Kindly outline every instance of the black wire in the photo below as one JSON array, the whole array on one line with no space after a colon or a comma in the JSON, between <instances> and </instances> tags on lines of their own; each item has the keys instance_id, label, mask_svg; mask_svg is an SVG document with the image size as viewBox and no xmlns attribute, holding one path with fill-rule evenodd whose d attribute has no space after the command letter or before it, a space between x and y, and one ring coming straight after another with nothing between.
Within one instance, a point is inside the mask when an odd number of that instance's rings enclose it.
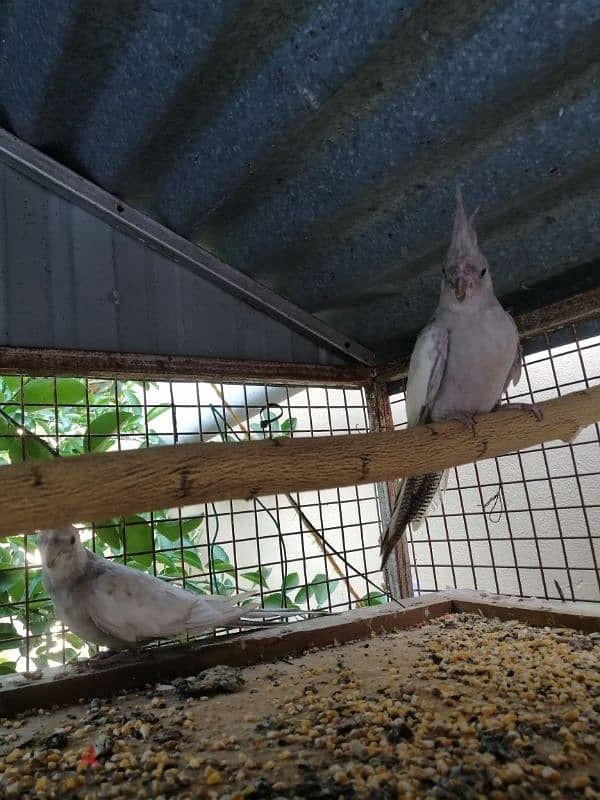
<instances>
[{"instance_id":1,"label":"black wire","mask_svg":"<svg viewBox=\"0 0 600 800\"><path fill-rule=\"evenodd\" d=\"M43 446L54 457L59 457L59 452L55 449L41 437L26 428L25 426L18 423L7 413L4 410L0 409L0 415L18 431L19 430L23 431L22 437L34 439L39 444Z\"/></svg>"},{"instance_id":2,"label":"black wire","mask_svg":"<svg viewBox=\"0 0 600 800\"><path fill-rule=\"evenodd\" d=\"M279 523L277 519L263 502L258 497L253 499L269 516L276 527L280 544L282 557L282 589L281 594L284 607L287 607L287 594L285 591L285 585L288 575L288 562L286 545ZM238 441L245 441L240 436L229 424L224 416L212 403L210 407L213 414L215 423L224 442L227 441L227 434L228 432L234 435ZM221 428L218 419L220 417L226 430L224 432Z\"/></svg>"},{"instance_id":3,"label":"black wire","mask_svg":"<svg viewBox=\"0 0 600 800\"><path fill-rule=\"evenodd\" d=\"M386 596L389 600L393 599L391 593L383 589L370 579L368 575L361 572L353 565L337 550L328 542L323 534L314 526L310 522L311 531L317 535L325 546L343 563L347 570L354 572L365 581L367 585L376 589L379 594ZM239 441L242 441L237 433L231 429L224 417L215 407L211 405L214 415L219 415L227 428L229 428ZM279 532L281 539L284 539L276 521L275 523ZM226 441L224 434L219 428L219 431L224 441ZM305 514L301 509L296 509L297 513ZM262 507L270 513L266 507L261 503ZM286 560L285 568L287 577L287 562ZM260 498L255 498L257 502L261 502ZM215 423L219 426L215 418ZM283 585L285 585L285 579Z\"/></svg>"}]
</instances>

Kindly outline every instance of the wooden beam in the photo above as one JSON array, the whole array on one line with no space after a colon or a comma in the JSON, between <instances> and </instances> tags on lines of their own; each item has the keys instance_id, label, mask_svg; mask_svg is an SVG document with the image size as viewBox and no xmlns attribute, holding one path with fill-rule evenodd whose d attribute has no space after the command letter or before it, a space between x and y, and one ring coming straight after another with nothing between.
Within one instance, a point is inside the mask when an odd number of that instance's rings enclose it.
<instances>
[{"instance_id":1,"label":"wooden beam","mask_svg":"<svg viewBox=\"0 0 600 800\"><path fill-rule=\"evenodd\" d=\"M600 314L600 285L552 304L515 316L515 321L522 341L544 334L567 325L572 324L596 317ZM399 380L407 375L410 361L410 353L404 353L385 364L378 369L378 377L387 383Z\"/></svg>"},{"instance_id":2,"label":"wooden beam","mask_svg":"<svg viewBox=\"0 0 600 800\"><path fill-rule=\"evenodd\" d=\"M541 422L525 411L507 410L477 417L475 434L457 422L449 421L397 431L311 438L275 439L257 442L187 444L113 453L93 454L0 467L0 495L2 502L0 537L79 521L95 521L162 508L263 495L364 484L435 471L496 456L552 440L571 440L580 429L600 420L600 385L539 404L544 416Z\"/></svg>"},{"instance_id":3,"label":"wooden beam","mask_svg":"<svg viewBox=\"0 0 600 800\"><path fill-rule=\"evenodd\" d=\"M342 364L338 366L302 363L224 359L184 356L168 356L113 352L13 347L0 347L0 374L24 374L29 376L122 377L133 380L187 380L211 382L246 383L283 383L293 385L309 385L349 387L361 387L371 380L373 370L369 366L358 364Z\"/></svg>"}]
</instances>

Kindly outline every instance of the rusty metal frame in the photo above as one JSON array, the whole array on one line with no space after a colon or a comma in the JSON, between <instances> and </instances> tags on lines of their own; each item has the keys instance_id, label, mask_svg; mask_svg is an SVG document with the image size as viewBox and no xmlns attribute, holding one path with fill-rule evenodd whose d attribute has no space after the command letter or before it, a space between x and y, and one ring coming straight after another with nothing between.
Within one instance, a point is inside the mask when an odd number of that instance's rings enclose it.
<instances>
[{"instance_id":1,"label":"rusty metal frame","mask_svg":"<svg viewBox=\"0 0 600 800\"><path fill-rule=\"evenodd\" d=\"M40 678L17 676L4 679L0 689L0 715L10 715L29 709L76 703L81 699L112 696L120 691L143 688L146 684L171 680L176 677L195 674L204 669L220 664L246 666L299 655L313 648L333 647L348 642L367 639L380 633L410 628L450 613L477 613L485 617L519 621L533 626L568 627L590 633L600 631L600 615L577 603L556 603L457 590L409 599L375 608L365 608L286 625L276 624L253 633L229 636L187 645L153 648L140 655L125 656L120 662L80 671L62 668L50 670Z\"/></svg>"},{"instance_id":2,"label":"rusty metal frame","mask_svg":"<svg viewBox=\"0 0 600 800\"><path fill-rule=\"evenodd\" d=\"M309 385L348 388L363 388L371 382L373 369L365 364L352 363L336 366L306 363L228 359L187 356L173 356L46 348L0 347L0 374L24 374L32 376L64 376L123 377L133 380L187 380L211 382L248 383L282 383L292 385Z\"/></svg>"}]
</instances>

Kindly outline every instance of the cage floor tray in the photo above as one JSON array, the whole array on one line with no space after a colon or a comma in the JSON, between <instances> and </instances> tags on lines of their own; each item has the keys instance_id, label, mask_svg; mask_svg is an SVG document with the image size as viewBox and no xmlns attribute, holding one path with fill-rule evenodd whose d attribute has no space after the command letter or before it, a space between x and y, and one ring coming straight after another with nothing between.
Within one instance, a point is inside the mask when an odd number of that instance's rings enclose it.
<instances>
[{"instance_id":1,"label":"cage floor tray","mask_svg":"<svg viewBox=\"0 0 600 800\"><path fill-rule=\"evenodd\" d=\"M482 610L501 601L462 596L475 607L461 611L455 595L451 610L413 627L395 631L374 624L368 637L324 648L314 646L299 656L243 667L214 666L200 676L181 677L107 700L96 698L55 710L26 712L0 720L0 797L167 797L233 800L268 798L561 798L600 797L600 637L588 612L585 633L551 619L553 627L542 627L533 603L527 603L504 620ZM420 613L437 606L430 598ZM93 678L101 684L107 673L96 673ZM273 635L265 631L251 635L258 638ZM381 608L373 617L385 618Z\"/></svg>"}]
</instances>

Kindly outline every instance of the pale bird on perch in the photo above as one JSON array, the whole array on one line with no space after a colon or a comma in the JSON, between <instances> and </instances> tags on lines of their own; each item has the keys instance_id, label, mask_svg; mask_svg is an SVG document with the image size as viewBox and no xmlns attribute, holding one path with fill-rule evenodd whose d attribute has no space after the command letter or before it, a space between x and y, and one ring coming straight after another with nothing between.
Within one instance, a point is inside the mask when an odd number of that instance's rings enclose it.
<instances>
[{"instance_id":1,"label":"pale bird on perch","mask_svg":"<svg viewBox=\"0 0 600 800\"><path fill-rule=\"evenodd\" d=\"M457 188L457 205L451 242L442 276L440 300L433 318L418 337L410 361L406 391L407 418L409 427L445 419L457 419L474 431L473 415L501 408L525 408L541 419L541 414L535 405L523 403L499 404L500 398L511 382L517 384L521 375L521 352L516 325L510 315L503 309L495 295L487 260L479 248L473 222L474 214L468 219L464 209L461 191ZM443 492L447 479L446 471L407 478L402 481L388 527L382 541L382 562L384 566L408 526L420 524L433 504Z\"/></svg>"},{"instance_id":2,"label":"pale bird on perch","mask_svg":"<svg viewBox=\"0 0 600 800\"><path fill-rule=\"evenodd\" d=\"M136 649L144 642L212 630L219 627L254 627L264 621L284 617L304 615L308 612L289 609L263 609L250 606L242 607L236 604L254 593L248 593L231 597L193 594L161 579L98 556L84 546L75 527L69 526L65 528L43 531L38 534L37 545L41 555L44 584L55 607L57 617L77 635L86 641L115 650Z\"/></svg>"}]
</instances>

